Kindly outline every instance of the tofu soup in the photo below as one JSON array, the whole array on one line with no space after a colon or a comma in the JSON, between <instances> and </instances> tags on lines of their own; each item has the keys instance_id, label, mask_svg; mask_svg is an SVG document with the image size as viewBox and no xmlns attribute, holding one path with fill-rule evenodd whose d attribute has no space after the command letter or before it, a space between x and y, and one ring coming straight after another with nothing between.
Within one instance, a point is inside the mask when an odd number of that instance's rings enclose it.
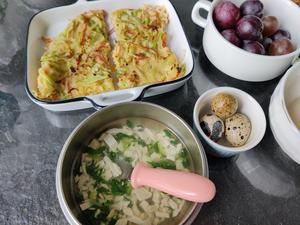
<instances>
[{"instance_id":1,"label":"tofu soup","mask_svg":"<svg viewBox=\"0 0 300 225\"><path fill-rule=\"evenodd\" d=\"M193 171L192 161L190 155L182 141L169 129L164 125L154 120L143 118L129 118L116 121L110 124L108 129L101 133L90 141L87 146L83 146L82 153L80 157L78 168L74 175L74 194L81 210L87 217L91 224L110 225L145 224L149 225L164 224L168 224L184 210L186 204L191 204L186 201L151 188L145 187L133 189L128 179L121 179L122 170L118 164L119 160L124 160L130 164L133 168L138 162L142 161L146 163L150 166L183 171Z\"/></svg>"}]
</instances>

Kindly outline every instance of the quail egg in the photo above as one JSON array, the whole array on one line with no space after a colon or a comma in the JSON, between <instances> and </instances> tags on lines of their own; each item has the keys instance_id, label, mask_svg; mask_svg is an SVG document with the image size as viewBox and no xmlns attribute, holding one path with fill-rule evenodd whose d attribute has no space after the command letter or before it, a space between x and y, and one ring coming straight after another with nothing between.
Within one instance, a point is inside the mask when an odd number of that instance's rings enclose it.
<instances>
[{"instance_id":1,"label":"quail egg","mask_svg":"<svg viewBox=\"0 0 300 225\"><path fill-rule=\"evenodd\" d=\"M250 135L251 131L251 123L247 116L243 114L239 113L236 114L226 119L225 124L225 136L227 140L232 146L237 147L244 145L247 141Z\"/></svg>"},{"instance_id":2,"label":"quail egg","mask_svg":"<svg viewBox=\"0 0 300 225\"><path fill-rule=\"evenodd\" d=\"M222 120L220 118L213 114L207 114L203 116L200 121L200 125L204 133L212 140L216 142L221 138L224 132L224 124Z\"/></svg>"},{"instance_id":3,"label":"quail egg","mask_svg":"<svg viewBox=\"0 0 300 225\"><path fill-rule=\"evenodd\" d=\"M238 103L237 99L233 96L229 94L224 93L220 93L218 94L212 98L211 105L212 112L222 119L225 119L235 114L238 108Z\"/></svg>"}]
</instances>

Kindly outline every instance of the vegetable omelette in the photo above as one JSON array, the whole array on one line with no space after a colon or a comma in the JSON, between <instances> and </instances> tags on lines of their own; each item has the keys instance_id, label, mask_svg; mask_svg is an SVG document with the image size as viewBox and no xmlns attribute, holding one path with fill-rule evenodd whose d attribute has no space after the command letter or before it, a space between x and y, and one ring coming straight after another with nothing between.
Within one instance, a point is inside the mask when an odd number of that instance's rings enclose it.
<instances>
[{"instance_id":1,"label":"vegetable omelette","mask_svg":"<svg viewBox=\"0 0 300 225\"><path fill-rule=\"evenodd\" d=\"M145 6L139 9L123 9L117 10L112 13L112 20L117 39L113 51L109 39L109 34L105 19L105 10L96 10L83 13L74 19L67 25L66 29L62 32L54 39L44 38L46 44L46 49L41 58L41 66L38 72L36 96L41 99L52 100L60 100L74 98L82 96L93 95L118 89L122 89L174 80L181 76L185 73L185 66L179 62L176 56L167 45L167 34L165 30L168 23L168 15L164 7L158 6Z\"/></svg>"},{"instance_id":2,"label":"vegetable omelette","mask_svg":"<svg viewBox=\"0 0 300 225\"><path fill-rule=\"evenodd\" d=\"M109 37L105 21L105 13L102 9L83 13L69 23L67 27L56 39L52 40L48 44L45 52L41 58L41 67L38 72L37 88L38 86L37 96L43 99L59 100L94 94L114 90L113 80L111 76L112 70L112 66L109 61L111 50L111 46L109 42Z\"/></svg>"},{"instance_id":3,"label":"vegetable omelette","mask_svg":"<svg viewBox=\"0 0 300 225\"><path fill-rule=\"evenodd\" d=\"M183 75L185 71L185 66L179 63L175 55L167 46L167 36L165 29L168 22L168 16L164 7L158 6L145 6L140 9L122 9L113 12L113 23L117 36L117 42L113 52L113 57L116 68L119 88L129 88L137 86L141 86L147 84L163 82L173 80Z\"/></svg>"}]
</instances>

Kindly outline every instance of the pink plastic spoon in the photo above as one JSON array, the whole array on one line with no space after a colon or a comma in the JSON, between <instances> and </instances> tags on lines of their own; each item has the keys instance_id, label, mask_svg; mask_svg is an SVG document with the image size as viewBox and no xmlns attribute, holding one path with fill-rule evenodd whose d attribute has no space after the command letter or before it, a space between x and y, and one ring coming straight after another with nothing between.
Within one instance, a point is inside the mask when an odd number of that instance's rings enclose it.
<instances>
[{"instance_id":1,"label":"pink plastic spoon","mask_svg":"<svg viewBox=\"0 0 300 225\"><path fill-rule=\"evenodd\" d=\"M205 177L193 173L157 168L152 168L148 166L145 163L141 162L136 165L131 174L131 184L134 188L138 188L144 186L151 187L177 197L187 200L200 203L208 202L214 198L216 191L215 185L212 181Z\"/></svg>"}]
</instances>

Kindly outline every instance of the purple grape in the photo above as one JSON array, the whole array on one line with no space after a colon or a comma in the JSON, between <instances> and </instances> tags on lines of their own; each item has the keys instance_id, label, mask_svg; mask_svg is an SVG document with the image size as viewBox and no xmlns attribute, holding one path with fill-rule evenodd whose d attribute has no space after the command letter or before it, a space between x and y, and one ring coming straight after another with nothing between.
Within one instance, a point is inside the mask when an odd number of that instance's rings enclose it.
<instances>
[{"instance_id":1,"label":"purple grape","mask_svg":"<svg viewBox=\"0 0 300 225\"><path fill-rule=\"evenodd\" d=\"M264 55L265 54L265 50L264 46L260 43L256 41L251 41L247 42L244 42L243 47L243 49L249 52L256 54Z\"/></svg>"},{"instance_id":2,"label":"purple grape","mask_svg":"<svg viewBox=\"0 0 300 225\"><path fill-rule=\"evenodd\" d=\"M242 43L244 45L250 42L252 42L252 40L243 40Z\"/></svg>"},{"instance_id":3,"label":"purple grape","mask_svg":"<svg viewBox=\"0 0 300 225\"><path fill-rule=\"evenodd\" d=\"M262 43L265 49L268 50L269 46L272 44L273 40L270 38L267 37L263 39L263 43Z\"/></svg>"},{"instance_id":4,"label":"purple grape","mask_svg":"<svg viewBox=\"0 0 300 225\"><path fill-rule=\"evenodd\" d=\"M257 0L246 0L240 7L240 12L242 16L249 15L254 15L261 18L263 15L263 9L264 7L261 1Z\"/></svg>"},{"instance_id":5,"label":"purple grape","mask_svg":"<svg viewBox=\"0 0 300 225\"><path fill-rule=\"evenodd\" d=\"M241 47L241 41L237 35L235 31L236 30L230 29L228 29L221 32L221 33L224 38L231 43L239 47Z\"/></svg>"},{"instance_id":6,"label":"purple grape","mask_svg":"<svg viewBox=\"0 0 300 225\"><path fill-rule=\"evenodd\" d=\"M291 35L290 32L289 32L285 30L280 29L272 35L270 37L273 41L277 40L286 39L291 39Z\"/></svg>"},{"instance_id":7,"label":"purple grape","mask_svg":"<svg viewBox=\"0 0 300 225\"><path fill-rule=\"evenodd\" d=\"M256 41L261 39L262 35L263 26L262 21L258 17L250 15L249 15L241 18L238 22L236 28L236 32L239 37L243 40L251 40Z\"/></svg>"},{"instance_id":8,"label":"purple grape","mask_svg":"<svg viewBox=\"0 0 300 225\"><path fill-rule=\"evenodd\" d=\"M293 45L291 41L289 39L285 38L284 39L280 39L275 41L273 41L268 50L268 54L271 55L283 55L288 54L294 51L295 50Z\"/></svg>"},{"instance_id":9,"label":"purple grape","mask_svg":"<svg viewBox=\"0 0 300 225\"><path fill-rule=\"evenodd\" d=\"M279 27L280 26L278 21L276 17L274 16L266 16L262 18L263 26L264 27L263 30L263 34L266 38L267 37L273 34L277 31L278 31Z\"/></svg>"},{"instance_id":10,"label":"purple grape","mask_svg":"<svg viewBox=\"0 0 300 225\"><path fill-rule=\"evenodd\" d=\"M223 30L224 29L229 29L234 27L240 16L240 12L238 7L236 5L229 1L223 1L225 2L220 2L214 9L213 14L213 18L215 23L217 27Z\"/></svg>"}]
</instances>

